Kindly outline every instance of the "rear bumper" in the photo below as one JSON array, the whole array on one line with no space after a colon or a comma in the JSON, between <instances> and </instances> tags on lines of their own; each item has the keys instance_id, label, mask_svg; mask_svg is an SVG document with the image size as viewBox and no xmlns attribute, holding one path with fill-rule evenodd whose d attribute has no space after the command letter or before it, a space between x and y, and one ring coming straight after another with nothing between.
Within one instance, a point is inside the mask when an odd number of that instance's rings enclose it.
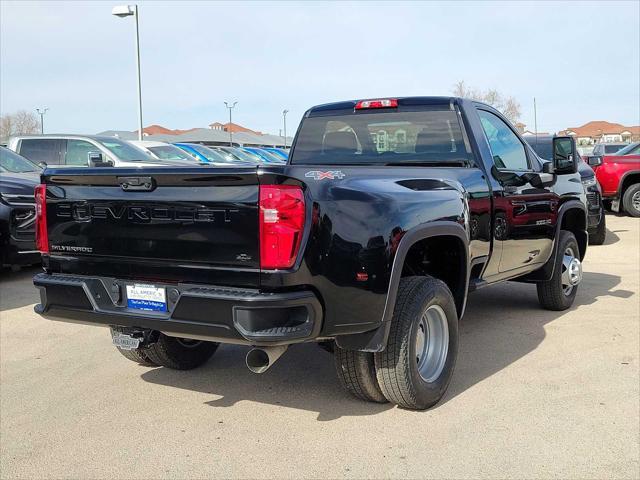
<instances>
[{"instance_id":1,"label":"rear bumper","mask_svg":"<svg viewBox=\"0 0 640 480\"><path fill-rule=\"evenodd\" d=\"M34 277L34 285L40 289L41 303L35 306L35 311L47 319L104 326L117 326L156 330L171 336L221 342L263 346L296 343L312 340L318 336L322 322L322 307L314 293L309 291L267 293L249 289L236 289L206 285L154 283L154 286L166 288L167 312L160 312L140 310L127 307L126 285L135 283L113 278L40 273Z\"/></svg>"}]
</instances>

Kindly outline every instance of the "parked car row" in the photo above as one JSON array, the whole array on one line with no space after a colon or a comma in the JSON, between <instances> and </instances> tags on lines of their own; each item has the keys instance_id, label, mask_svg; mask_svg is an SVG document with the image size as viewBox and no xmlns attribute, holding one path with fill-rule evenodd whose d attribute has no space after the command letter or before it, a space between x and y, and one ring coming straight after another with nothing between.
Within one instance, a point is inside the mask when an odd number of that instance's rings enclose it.
<instances>
[{"instance_id":1,"label":"parked car row","mask_svg":"<svg viewBox=\"0 0 640 480\"><path fill-rule=\"evenodd\" d=\"M208 146L196 143L177 143L173 144L154 141L127 141L114 137L90 135L36 135L13 137L9 143L8 148L41 166L49 165L64 166L103 166L126 167L145 165L154 166L170 165L174 166L182 164L189 165L199 164L214 166L273 164L282 164L286 162L288 152L274 148L236 147Z\"/></svg>"}]
</instances>

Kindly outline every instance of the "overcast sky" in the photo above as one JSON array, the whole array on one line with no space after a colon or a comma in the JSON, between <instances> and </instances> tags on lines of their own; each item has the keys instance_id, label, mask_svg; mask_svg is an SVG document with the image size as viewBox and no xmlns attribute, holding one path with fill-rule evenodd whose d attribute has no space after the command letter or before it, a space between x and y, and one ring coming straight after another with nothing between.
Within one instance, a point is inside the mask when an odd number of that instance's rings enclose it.
<instances>
[{"instance_id":1,"label":"overcast sky","mask_svg":"<svg viewBox=\"0 0 640 480\"><path fill-rule=\"evenodd\" d=\"M159 124L172 128L203 127L214 121L227 121L223 100L238 100L233 120L248 127L277 134L282 126L282 109L290 109L288 127L292 134L306 108L315 104L355 98L416 95L449 95L458 79L478 88L495 88L518 99L522 106L522 120L533 129L533 96L538 100L538 131L555 131L592 120L605 120L626 124L640 124L640 2L494 3L286 3L140 2L140 22L144 124ZM137 127L134 28L133 18L120 19L109 14L116 2L14 2L0 1L0 114L49 106L45 121L46 131L92 133L108 129L133 130Z\"/></svg>"}]
</instances>

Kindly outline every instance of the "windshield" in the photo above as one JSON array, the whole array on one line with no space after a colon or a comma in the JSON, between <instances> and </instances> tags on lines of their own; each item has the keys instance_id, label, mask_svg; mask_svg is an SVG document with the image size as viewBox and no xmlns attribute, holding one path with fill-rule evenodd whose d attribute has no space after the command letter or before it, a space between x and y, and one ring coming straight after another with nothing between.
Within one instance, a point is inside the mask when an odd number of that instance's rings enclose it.
<instances>
[{"instance_id":1,"label":"windshield","mask_svg":"<svg viewBox=\"0 0 640 480\"><path fill-rule=\"evenodd\" d=\"M10 150L0 146L0 171L15 173L36 172L42 170L37 165Z\"/></svg>"},{"instance_id":2,"label":"windshield","mask_svg":"<svg viewBox=\"0 0 640 480\"><path fill-rule=\"evenodd\" d=\"M208 161L218 163L234 163L228 159L222 154L211 149L205 146L196 144L189 144L188 146L196 151L205 157Z\"/></svg>"},{"instance_id":3,"label":"windshield","mask_svg":"<svg viewBox=\"0 0 640 480\"><path fill-rule=\"evenodd\" d=\"M529 144L534 150L539 157L546 160L552 160L552 140L543 140L538 138L536 141L536 139L526 140Z\"/></svg>"},{"instance_id":4,"label":"windshield","mask_svg":"<svg viewBox=\"0 0 640 480\"><path fill-rule=\"evenodd\" d=\"M288 154L282 150L278 149L269 149L268 151L272 153L282 159L285 160L288 158Z\"/></svg>"},{"instance_id":5,"label":"windshield","mask_svg":"<svg viewBox=\"0 0 640 480\"><path fill-rule=\"evenodd\" d=\"M262 156L268 161L276 163L283 163L284 161L285 160L273 153L263 149L256 149L251 151L255 152L258 155Z\"/></svg>"},{"instance_id":6,"label":"windshield","mask_svg":"<svg viewBox=\"0 0 640 480\"><path fill-rule=\"evenodd\" d=\"M618 144L619 145L604 145L604 153L607 154L611 154L616 153L623 148L622 146Z\"/></svg>"},{"instance_id":7,"label":"windshield","mask_svg":"<svg viewBox=\"0 0 640 480\"><path fill-rule=\"evenodd\" d=\"M173 161L178 160L197 161L197 159L181 149L172 145L165 145L161 146L155 146L147 147L152 153L156 155L159 159Z\"/></svg>"},{"instance_id":8,"label":"windshield","mask_svg":"<svg viewBox=\"0 0 640 480\"><path fill-rule=\"evenodd\" d=\"M96 140L102 145L108 149L118 160L127 161L148 161L153 163L154 159L146 153L130 144L117 139L111 139L107 140Z\"/></svg>"},{"instance_id":9,"label":"windshield","mask_svg":"<svg viewBox=\"0 0 640 480\"><path fill-rule=\"evenodd\" d=\"M244 160L254 163L261 163L262 159L256 154L252 152L238 148L233 148L231 152Z\"/></svg>"},{"instance_id":10,"label":"windshield","mask_svg":"<svg viewBox=\"0 0 640 480\"><path fill-rule=\"evenodd\" d=\"M443 108L425 109L409 111L386 110L368 111L350 111L340 114L312 116L304 119L296 141L295 147L290 153L290 164L348 164L373 163L377 164L398 163L450 162L455 163L466 162L469 157L462 138L462 133L456 112L447 107Z\"/></svg>"},{"instance_id":11,"label":"windshield","mask_svg":"<svg viewBox=\"0 0 640 480\"><path fill-rule=\"evenodd\" d=\"M616 155L623 155L636 154L640 153L640 142L635 142L624 147L616 152L615 151Z\"/></svg>"},{"instance_id":12,"label":"windshield","mask_svg":"<svg viewBox=\"0 0 640 480\"><path fill-rule=\"evenodd\" d=\"M228 162L235 163L244 163L240 157L229 151L218 147L207 147L209 148L225 158Z\"/></svg>"}]
</instances>

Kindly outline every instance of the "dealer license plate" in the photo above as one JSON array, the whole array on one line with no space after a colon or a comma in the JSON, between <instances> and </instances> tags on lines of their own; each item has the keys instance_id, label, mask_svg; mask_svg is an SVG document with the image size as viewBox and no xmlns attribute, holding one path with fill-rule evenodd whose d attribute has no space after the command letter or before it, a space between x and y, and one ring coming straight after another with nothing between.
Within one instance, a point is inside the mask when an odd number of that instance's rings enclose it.
<instances>
[{"instance_id":1,"label":"dealer license plate","mask_svg":"<svg viewBox=\"0 0 640 480\"><path fill-rule=\"evenodd\" d=\"M129 308L152 311L166 311L167 309L165 288L142 284L126 285L127 297L127 304Z\"/></svg>"}]
</instances>

